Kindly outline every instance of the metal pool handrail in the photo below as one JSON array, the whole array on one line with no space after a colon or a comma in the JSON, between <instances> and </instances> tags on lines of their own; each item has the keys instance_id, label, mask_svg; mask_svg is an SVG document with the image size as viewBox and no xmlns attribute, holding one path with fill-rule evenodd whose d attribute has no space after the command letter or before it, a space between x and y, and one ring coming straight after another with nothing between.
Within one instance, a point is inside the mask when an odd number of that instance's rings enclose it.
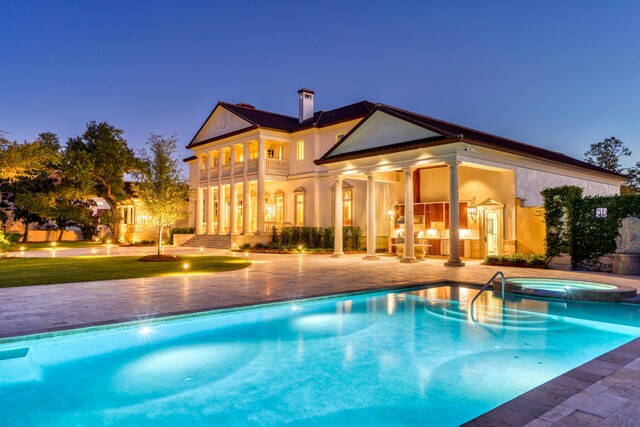
<instances>
[{"instance_id":1,"label":"metal pool handrail","mask_svg":"<svg viewBox=\"0 0 640 427\"><path fill-rule=\"evenodd\" d=\"M502 300L503 306L505 303L505 276L501 271L497 271L485 285L481 289L477 295L473 298L470 304L471 316L475 322L475 319L473 313L473 307L475 302L486 289L490 286L499 274L501 276L502 290Z\"/></svg>"}]
</instances>

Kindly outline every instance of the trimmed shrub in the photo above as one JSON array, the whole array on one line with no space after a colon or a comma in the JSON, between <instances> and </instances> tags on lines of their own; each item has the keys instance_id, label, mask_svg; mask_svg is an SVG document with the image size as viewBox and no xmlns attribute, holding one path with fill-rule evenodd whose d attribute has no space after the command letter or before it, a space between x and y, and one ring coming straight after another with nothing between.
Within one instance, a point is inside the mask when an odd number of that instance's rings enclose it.
<instances>
[{"instance_id":1,"label":"trimmed shrub","mask_svg":"<svg viewBox=\"0 0 640 427\"><path fill-rule=\"evenodd\" d=\"M491 255L487 256L484 263L488 265L507 266L522 267L545 268L548 261L548 257L541 254L507 254L505 255Z\"/></svg>"},{"instance_id":2,"label":"trimmed shrub","mask_svg":"<svg viewBox=\"0 0 640 427\"><path fill-rule=\"evenodd\" d=\"M169 244L173 244L173 238L174 234L195 234L196 230L195 227L175 227L177 228L172 228L169 232L169 238L168 242Z\"/></svg>"}]
</instances>

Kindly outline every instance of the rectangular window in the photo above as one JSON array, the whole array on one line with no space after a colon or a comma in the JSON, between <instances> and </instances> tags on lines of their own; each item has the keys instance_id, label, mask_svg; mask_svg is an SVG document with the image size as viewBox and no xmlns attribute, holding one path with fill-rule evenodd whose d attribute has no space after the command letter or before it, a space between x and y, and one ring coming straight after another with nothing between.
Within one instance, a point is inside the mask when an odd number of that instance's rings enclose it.
<instances>
[{"instance_id":1,"label":"rectangular window","mask_svg":"<svg viewBox=\"0 0 640 427\"><path fill-rule=\"evenodd\" d=\"M296 193L294 196L295 211L294 226L304 226L304 193Z\"/></svg>"},{"instance_id":2,"label":"rectangular window","mask_svg":"<svg viewBox=\"0 0 640 427\"><path fill-rule=\"evenodd\" d=\"M283 223L284 219L284 195L278 192L275 196L275 221L278 223Z\"/></svg>"},{"instance_id":3,"label":"rectangular window","mask_svg":"<svg viewBox=\"0 0 640 427\"><path fill-rule=\"evenodd\" d=\"M304 158L304 140L298 140L297 143L297 160L303 160Z\"/></svg>"},{"instance_id":4,"label":"rectangular window","mask_svg":"<svg viewBox=\"0 0 640 427\"><path fill-rule=\"evenodd\" d=\"M353 213L352 196L352 189L343 189L343 226L351 226L352 224Z\"/></svg>"}]
</instances>

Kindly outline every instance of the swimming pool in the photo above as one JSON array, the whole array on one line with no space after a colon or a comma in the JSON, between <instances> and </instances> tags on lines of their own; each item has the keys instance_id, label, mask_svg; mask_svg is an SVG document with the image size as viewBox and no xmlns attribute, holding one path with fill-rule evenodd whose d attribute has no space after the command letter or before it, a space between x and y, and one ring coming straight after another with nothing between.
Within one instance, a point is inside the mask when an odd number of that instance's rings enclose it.
<instances>
[{"instance_id":1,"label":"swimming pool","mask_svg":"<svg viewBox=\"0 0 640 427\"><path fill-rule=\"evenodd\" d=\"M501 300L485 292L475 304L476 324L470 320L468 305L478 290L447 286L419 290L351 295L144 324L0 344L0 401L2 425L191 425L200 423L208 425L458 425L588 360L640 336L640 307L621 304L545 301L509 296L504 309Z\"/></svg>"}]
</instances>

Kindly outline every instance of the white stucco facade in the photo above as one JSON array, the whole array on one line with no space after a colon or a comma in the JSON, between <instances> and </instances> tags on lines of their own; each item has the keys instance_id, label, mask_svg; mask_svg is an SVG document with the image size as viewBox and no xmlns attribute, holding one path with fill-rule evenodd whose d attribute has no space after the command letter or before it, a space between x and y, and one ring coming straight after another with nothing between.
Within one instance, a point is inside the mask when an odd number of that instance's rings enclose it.
<instances>
[{"instance_id":1,"label":"white stucco facade","mask_svg":"<svg viewBox=\"0 0 640 427\"><path fill-rule=\"evenodd\" d=\"M367 259L375 259L376 248L387 247L404 253L403 260L411 262L416 253L447 256L449 265L462 265L460 257L483 257L490 253L516 252L517 208L521 206L542 206L540 190L561 185L576 185L583 188L585 195L610 195L619 193L622 176L604 172L562 155L522 144L387 106L364 102L309 116L309 104L299 109L306 117L288 117L258 110L250 106L219 103L189 145L194 155L189 158L190 222L200 234L268 235L272 228L292 225L321 227L360 226L368 236ZM400 245L401 237L415 233L416 239L405 239ZM341 196L336 198L336 184L342 187Z\"/></svg>"}]
</instances>

